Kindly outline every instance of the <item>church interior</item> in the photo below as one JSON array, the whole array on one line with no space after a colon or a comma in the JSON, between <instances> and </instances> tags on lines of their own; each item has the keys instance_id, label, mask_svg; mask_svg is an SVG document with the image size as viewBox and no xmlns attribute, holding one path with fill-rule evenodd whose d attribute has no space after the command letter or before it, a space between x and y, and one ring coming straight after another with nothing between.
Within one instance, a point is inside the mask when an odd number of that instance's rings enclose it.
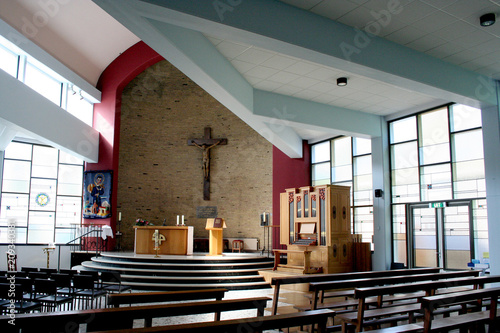
<instances>
[{"instance_id":1,"label":"church interior","mask_svg":"<svg viewBox=\"0 0 500 333\"><path fill-rule=\"evenodd\" d=\"M460 312L450 299L462 299L463 305L486 298L495 305L500 279L500 245L493 241L500 230L496 217L500 214L500 169L500 60L500 25L495 23L500 5L493 0L210 0L17 0L0 2L0 149L1 153L0 250L6 253L0 261L0 327L19 332L29 331L29 327L47 327L47 332L75 329L90 331L152 332L152 325L175 331L215 330L228 332L285 329L298 332L306 325L319 332L334 331L428 332L460 329L486 324L493 330L496 306ZM48 281L59 283L57 291L40 291ZM406 296L396 289L413 282ZM90 276L90 287L77 286ZM82 313L96 317L84 323ZM488 292L470 291L487 285Z\"/></svg>"}]
</instances>

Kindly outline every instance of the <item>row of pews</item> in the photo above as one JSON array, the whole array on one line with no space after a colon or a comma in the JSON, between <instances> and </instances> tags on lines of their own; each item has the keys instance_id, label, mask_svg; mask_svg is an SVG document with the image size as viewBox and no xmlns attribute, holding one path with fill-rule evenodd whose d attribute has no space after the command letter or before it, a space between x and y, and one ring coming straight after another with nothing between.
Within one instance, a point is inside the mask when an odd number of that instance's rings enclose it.
<instances>
[{"instance_id":1,"label":"row of pews","mask_svg":"<svg viewBox=\"0 0 500 333\"><path fill-rule=\"evenodd\" d=\"M486 323L490 333L495 331L497 316L497 301L500 289L489 285L500 282L500 276L479 276L479 271L462 271L444 272L437 268L331 274L274 277L271 282L275 289L273 300L269 297L255 297L235 299L224 299L227 289L212 289L157 292L107 294L107 308L64 311L49 313L31 313L0 316L0 332L159 332L258 332L295 327L316 332L330 332L334 331L351 332L371 331L377 333L408 332L442 332L454 329L468 329L472 327L482 332ZM309 290L309 306L296 306L297 312L280 314L277 307L280 286L307 282ZM182 324L164 325L157 319L194 314L213 314L213 320ZM255 314L248 318L221 320L221 313L235 310L255 310ZM272 300L271 315L265 315L266 306Z\"/></svg>"},{"instance_id":2,"label":"row of pews","mask_svg":"<svg viewBox=\"0 0 500 333\"><path fill-rule=\"evenodd\" d=\"M443 272L438 268L410 269L307 276L276 277L270 282L274 287L272 314L278 314L277 304L280 287L287 284L305 283L309 284L309 306L295 306L299 313L328 309L333 310L335 315L333 325L328 326L327 331L357 332L368 331L379 333L408 332L443 332L454 329L478 328L479 332L484 331L484 325L488 324L489 332L495 332L497 317L497 300L500 293L500 288L490 286L500 282L500 276L479 276L479 271L457 271Z\"/></svg>"},{"instance_id":3,"label":"row of pews","mask_svg":"<svg viewBox=\"0 0 500 333\"><path fill-rule=\"evenodd\" d=\"M48 314L43 312L21 314L0 317L0 332L106 332L110 333L125 332L205 332L209 331L226 332L254 332L312 325L316 325L319 332L326 332L327 322L334 312L327 309L315 310L307 312L264 316L265 309L271 298L267 297L258 297L238 299L223 299L224 295L228 289L211 289L158 292L149 292L108 294L107 308L70 311L61 311ZM155 319L177 316L203 314L214 313L214 320L210 321L162 326L153 326ZM255 316L248 318L225 320L221 320L221 313L236 310L255 310ZM137 326L142 321L142 327Z\"/></svg>"}]
</instances>

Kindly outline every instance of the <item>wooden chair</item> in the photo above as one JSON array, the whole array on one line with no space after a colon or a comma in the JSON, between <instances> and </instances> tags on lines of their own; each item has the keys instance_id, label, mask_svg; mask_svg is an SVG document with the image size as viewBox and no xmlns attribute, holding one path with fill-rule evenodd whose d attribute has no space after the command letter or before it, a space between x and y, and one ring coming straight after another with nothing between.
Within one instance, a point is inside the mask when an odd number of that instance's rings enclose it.
<instances>
[{"instance_id":1,"label":"wooden chair","mask_svg":"<svg viewBox=\"0 0 500 333\"><path fill-rule=\"evenodd\" d=\"M244 248L244 241L242 240L233 240L232 243L232 252L239 251L237 252L242 252Z\"/></svg>"}]
</instances>

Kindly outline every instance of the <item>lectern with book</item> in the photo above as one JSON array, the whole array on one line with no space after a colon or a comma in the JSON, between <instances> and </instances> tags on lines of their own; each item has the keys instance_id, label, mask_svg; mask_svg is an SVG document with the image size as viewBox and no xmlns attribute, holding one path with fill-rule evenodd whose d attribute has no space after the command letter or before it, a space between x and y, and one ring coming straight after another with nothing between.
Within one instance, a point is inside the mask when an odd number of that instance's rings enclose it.
<instances>
[{"instance_id":1,"label":"lectern with book","mask_svg":"<svg viewBox=\"0 0 500 333\"><path fill-rule=\"evenodd\" d=\"M223 249L223 230L226 226L225 220L221 218L208 218L206 224L206 230L209 230L209 255L222 255Z\"/></svg>"}]
</instances>

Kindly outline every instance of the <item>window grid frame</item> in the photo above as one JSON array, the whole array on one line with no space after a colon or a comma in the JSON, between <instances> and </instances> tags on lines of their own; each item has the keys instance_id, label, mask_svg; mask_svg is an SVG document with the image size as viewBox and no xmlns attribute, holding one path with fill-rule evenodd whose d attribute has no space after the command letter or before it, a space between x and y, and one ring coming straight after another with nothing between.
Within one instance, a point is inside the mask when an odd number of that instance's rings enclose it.
<instances>
[{"instance_id":1,"label":"window grid frame","mask_svg":"<svg viewBox=\"0 0 500 333\"><path fill-rule=\"evenodd\" d=\"M333 166L332 162L333 142L334 140L348 137L351 141L350 144L351 174L351 178L349 182L352 184L350 193L351 207L350 205L351 213L351 230L354 234L356 231L355 222L356 208L371 208L370 213L372 215L372 219L371 223L373 223L373 198L371 205L354 205L354 159L361 157L372 156L372 153L367 153L361 154L354 156L354 143L355 137L344 136L342 135L328 139L320 141L310 145L311 147L317 144L321 144L327 141L329 142L330 159L329 162L330 165L329 180L328 184L334 185L339 184L347 182L345 181L334 183L333 184L332 180L331 170ZM319 164L326 163L324 160L323 162L311 163L311 180L312 178L312 166ZM371 191L373 194L373 185ZM372 241L370 241L372 244L373 245Z\"/></svg>"},{"instance_id":2,"label":"window grid frame","mask_svg":"<svg viewBox=\"0 0 500 333\"><path fill-rule=\"evenodd\" d=\"M449 103L444 105L439 106L406 116L388 121L387 123L389 147L389 155L390 177L389 182L391 214L390 216L391 240L391 252L392 262L395 258L395 242L400 240L394 238L394 225L397 221L394 220L394 210L396 206L408 207L410 205L420 203L422 204L434 202L436 201L426 201L422 200L421 181L421 168L430 165L450 164L451 180L451 194L452 198L448 200L444 200L442 201L451 202L469 200L473 202L481 200L486 200L486 197L462 198L455 198L455 183L453 175L454 173L452 149L452 143L451 139L453 134L462 133L477 130L482 130L482 126L455 131L451 131L451 118L452 106L457 103ZM421 114L442 108L447 107L447 114L448 140L450 152L450 161L448 162L439 163L424 165L420 165L419 128L419 123L418 118ZM392 153L392 146L415 141L417 142L417 152L419 176L419 196L420 200L417 202L413 201L409 202L394 202L393 192L393 185L392 172L397 169L392 169L394 157ZM394 143L391 142L390 129L391 124L400 120L411 117L415 117L416 132L417 136L415 140L410 140ZM471 242L476 242L475 231L470 235L471 239ZM476 222L473 220L469 222L473 225ZM406 234L409 227L405 226ZM408 253L406 253L406 257L408 258ZM407 238L405 242L409 242Z\"/></svg>"},{"instance_id":3,"label":"window grid frame","mask_svg":"<svg viewBox=\"0 0 500 333\"><path fill-rule=\"evenodd\" d=\"M28 193L20 192L4 191L2 187L0 190L0 194L27 195L28 199L27 208L27 217L26 226L15 226L16 230L21 229L25 229L25 238L23 243L16 242L16 244L23 245L36 245L45 244L44 242L40 243L28 243L29 237L29 231L31 219L29 214L32 212L39 212L54 213L54 219L52 239L55 244L62 244L57 242L57 230L67 230L72 228L66 226L62 227L58 227L57 224L58 210L57 212L59 196L70 198L79 198L80 209L83 209L83 190L80 196L74 195L59 195L58 191L59 177L59 170L61 165L80 166L84 167L84 163L79 164L63 162L60 162L61 151L57 150L57 161L56 172L57 176L55 178L51 177L32 177L33 165L33 152L36 146L48 147L54 149L56 149L50 146L41 144L18 141L12 141L19 143L27 144L31 145L31 160L20 159L16 158L3 158L3 163L10 160L15 161L30 162L30 175ZM54 210L46 211L34 210L30 208L30 200L32 197L31 185L33 179L50 180L55 180L55 197ZM80 213L80 226L83 219ZM82 167L82 185L83 183L83 169ZM2 175L2 181L3 179L3 173Z\"/></svg>"}]
</instances>

